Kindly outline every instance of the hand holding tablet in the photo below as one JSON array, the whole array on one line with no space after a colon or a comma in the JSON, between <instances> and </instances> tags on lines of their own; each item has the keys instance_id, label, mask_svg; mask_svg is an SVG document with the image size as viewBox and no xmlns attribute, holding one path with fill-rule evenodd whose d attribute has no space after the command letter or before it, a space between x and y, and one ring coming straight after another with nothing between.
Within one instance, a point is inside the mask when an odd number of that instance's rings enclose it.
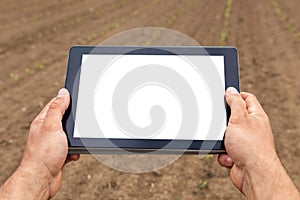
<instances>
[{"instance_id":1,"label":"hand holding tablet","mask_svg":"<svg viewBox=\"0 0 300 200\"><path fill-rule=\"evenodd\" d=\"M238 58L236 49L231 47L106 47L78 47L71 48L70 52L66 86L71 95L71 105L64 118L64 128L68 137L70 153L98 153L126 151L174 153L178 152L195 153L218 153L225 152L223 138L230 112L224 100L225 89L231 85L239 90Z\"/></svg>"}]
</instances>

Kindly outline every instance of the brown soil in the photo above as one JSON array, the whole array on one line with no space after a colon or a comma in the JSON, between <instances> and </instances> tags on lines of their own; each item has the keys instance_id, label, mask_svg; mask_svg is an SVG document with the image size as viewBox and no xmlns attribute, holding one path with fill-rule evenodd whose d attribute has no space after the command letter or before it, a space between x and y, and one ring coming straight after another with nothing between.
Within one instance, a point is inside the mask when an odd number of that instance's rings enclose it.
<instances>
[{"instance_id":1,"label":"brown soil","mask_svg":"<svg viewBox=\"0 0 300 200\"><path fill-rule=\"evenodd\" d=\"M0 83L0 161L0 185L10 176L19 164L26 140L30 123L40 110L64 83L69 47L77 44L96 45L111 35L130 28L149 26L159 26L174 29L191 36L203 45L221 45L221 33L224 29L226 1L221 1L197 0L187 1L172 0L134 1L125 0L119 1L101 1L93 0L73 1L69 0L59 1L6 1L0 0L0 60L1 64ZM293 23L299 34L300 4L295 0L290 1L276 0L282 11L286 14L287 20L281 20L270 0L260 1L233 1L228 27L227 45L237 46L240 54L241 90L255 93L269 115L271 120L278 153L286 169L296 185L300 187L299 161L300 149L300 108L299 104L300 96L299 52L300 46L299 38L289 30L286 24L289 21ZM238 199L243 198L232 184L229 177L229 170L219 167L215 155L210 163L195 156L184 156L171 165L156 172L141 174L123 173L104 166L91 156L85 154L79 161L67 165L64 170L64 178L62 188L54 199ZM207 187L200 187L202 181L207 181ZM179 11L182 7L186 7L183 12ZM177 19L169 21L175 15Z\"/></svg>"}]
</instances>

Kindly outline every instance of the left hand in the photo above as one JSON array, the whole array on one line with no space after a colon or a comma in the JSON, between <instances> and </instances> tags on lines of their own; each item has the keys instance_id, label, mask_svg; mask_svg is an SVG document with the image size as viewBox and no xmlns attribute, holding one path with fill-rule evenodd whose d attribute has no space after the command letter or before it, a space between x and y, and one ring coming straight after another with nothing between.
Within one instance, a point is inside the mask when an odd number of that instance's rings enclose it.
<instances>
[{"instance_id":1,"label":"left hand","mask_svg":"<svg viewBox=\"0 0 300 200\"><path fill-rule=\"evenodd\" d=\"M62 119L65 111L68 107L70 102L70 97L68 91L64 88L59 91L58 95L49 102L31 124L29 134L22 161L19 170L29 173L36 177L36 180L47 187L49 194L49 198L53 197L58 191L61 185L62 179L62 169L67 162L71 161L75 161L79 159L79 155L67 155L68 147L67 139L62 127Z\"/></svg>"}]
</instances>

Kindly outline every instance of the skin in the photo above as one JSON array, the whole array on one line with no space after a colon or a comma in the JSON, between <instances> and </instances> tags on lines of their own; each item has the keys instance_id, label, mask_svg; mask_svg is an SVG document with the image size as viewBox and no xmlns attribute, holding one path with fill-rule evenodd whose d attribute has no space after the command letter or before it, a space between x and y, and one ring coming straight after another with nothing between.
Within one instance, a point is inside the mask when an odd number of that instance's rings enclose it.
<instances>
[{"instance_id":1,"label":"skin","mask_svg":"<svg viewBox=\"0 0 300 200\"><path fill-rule=\"evenodd\" d=\"M226 99L232 111L225 138L225 145L228 155L220 155L218 160L221 165L230 169L230 175L233 183L248 199L288 199L300 199L299 192L289 177L279 160L276 154L272 132L269 119L257 100L254 95L247 93L243 93L239 94L234 88L229 88L226 92ZM61 186L62 178L62 170L65 164L70 161L79 159L79 155L71 155L67 156L68 145L66 136L63 130L61 121L64 113L70 102L69 92L65 89L61 89L56 98L52 99L35 119L31 125L29 134L22 161L15 173L10 177L0 189L0 199L48 199L54 196L58 191Z\"/></svg>"},{"instance_id":2,"label":"skin","mask_svg":"<svg viewBox=\"0 0 300 200\"><path fill-rule=\"evenodd\" d=\"M31 125L23 157L20 165L16 171L6 182L0 189L0 199L48 199L54 196L58 191L61 186L62 178L62 170L65 164L70 161L74 161L79 159L79 155L71 155L67 156L68 147L66 135L63 130L61 121L64 113L70 102L69 92L65 89L61 89L56 97L51 100L34 120Z\"/></svg>"},{"instance_id":3,"label":"skin","mask_svg":"<svg viewBox=\"0 0 300 200\"><path fill-rule=\"evenodd\" d=\"M225 167L230 168L230 175L233 183L239 191L243 193L248 199L288 199L300 199L299 192L289 177L282 165L276 153L273 136L269 119L262 107L254 95L249 93L243 93L239 94L235 88L228 88L226 92L226 100L231 109L231 115L225 135L225 145L228 155L220 155L218 159L220 165Z\"/></svg>"}]
</instances>

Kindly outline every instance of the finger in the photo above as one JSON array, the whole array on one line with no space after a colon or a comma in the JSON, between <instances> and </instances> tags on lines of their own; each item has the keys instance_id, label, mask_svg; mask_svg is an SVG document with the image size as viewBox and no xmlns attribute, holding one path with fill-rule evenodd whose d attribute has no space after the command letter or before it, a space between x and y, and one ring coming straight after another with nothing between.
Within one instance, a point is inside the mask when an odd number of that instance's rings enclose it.
<instances>
[{"instance_id":1,"label":"finger","mask_svg":"<svg viewBox=\"0 0 300 200\"><path fill-rule=\"evenodd\" d=\"M79 160L80 156L79 154L70 154L72 155L68 155L65 161L65 165L66 164L72 161L76 161Z\"/></svg>"},{"instance_id":2,"label":"finger","mask_svg":"<svg viewBox=\"0 0 300 200\"><path fill-rule=\"evenodd\" d=\"M247 110L249 114L264 113L264 111L261 105L258 101L255 95L254 95L250 93L242 92L241 95L244 100L245 101Z\"/></svg>"},{"instance_id":3,"label":"finger","mask_svg":"<svg viewBox=\"0 0 300 200\"><path fill-rule=\"evenodd\" d=\"M231 168L233 165L234 164L232 160L229 155L225 154L220 154L218 157L218 161L220 165L227 168Z\"/></svg>"},{"instance_id":4,"label":"finger","mask_svg":"<svg viewBox=\"0 0 300 200\"><path fill-rule=\"evenodd\" d=\"M236 166L238 165L234 165L230 171L230 176L234 185L240 192L244 194L243 190L242 189L244 177L244 173Z\"/></svg>"},{"instance_id":5,"label":"finger","mask_svg":"<svg viewBox=\"0 0 300 200\"><path fill-rule=\"evenodd\" d=\"M226 100L231 109L231 119L240 119L245 116L246 113L247 115L246 104L239 93L235 88L231 87L228 87L226 91Z\"/></svg>"},{"instance_id":6,"label":"finger","mask_svg":"<svg viewBox=\"0 0 300 200\"><path fill-rule=\"evenodd\" d=\"M53 102L55 98L54 98L50 100L47 104L42 110L36 117L33 121L34 124L34 122L38 123L42 123L41 124L43 123L48 111L50 104Z\"/></svg>"},{"instance_id":7,"label":"finger","mask_svg":"<svg viewBox=\"0 0 300 200\"><path fill-rule=\"evenodd\" d=\"M69 94L67 90L63 88L58 93L57 97L53 100L49 106L48 113L47 111L46 117L44 122L44 126L47 128L52 129L60 129L62 126L61 120L62 120L64 114L66 109L68 108L70 101L70 99Z\"/></svg>"},{"instance_id":8,"label":"finger","mask_svg":"<svg viewBox=\"0 0 300 200\"><path fill-rule=\"evenodd\" d=\"M68 156L71 161L75 161L79 160L80 156L79 154L70 154L72 155L68 155Z\"/></svg>"}]
</instances>

